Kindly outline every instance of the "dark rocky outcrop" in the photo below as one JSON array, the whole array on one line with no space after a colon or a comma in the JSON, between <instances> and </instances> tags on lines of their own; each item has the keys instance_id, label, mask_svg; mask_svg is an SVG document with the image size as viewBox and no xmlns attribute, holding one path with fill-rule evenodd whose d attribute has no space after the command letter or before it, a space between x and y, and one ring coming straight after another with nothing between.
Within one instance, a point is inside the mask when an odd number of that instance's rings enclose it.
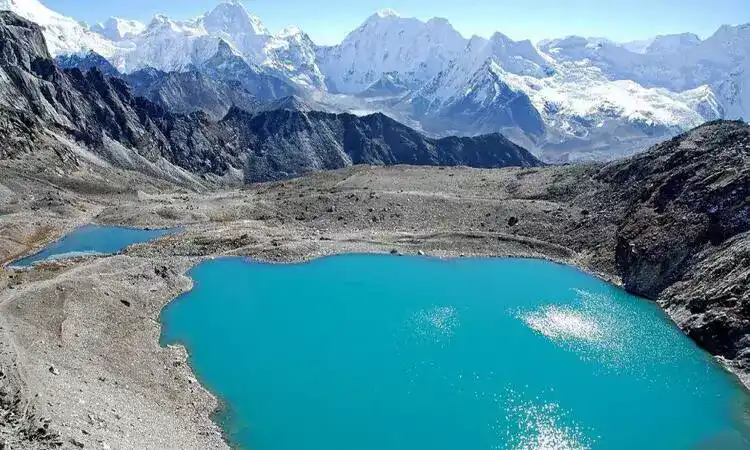
<instances>
[{"instance_id":1,"label":"dark rocky outcrop","mask_svg":"<svg viewBox=\"0 0 750 450\"><path fill-rule=\"evenodd\" d=\"M393 165L398 164L429 165L467 165L476 167L537 166L541 163L528 152L498 134L467 138L431 139L380 113L362 117L349 114L333 114L315 111L275 110L252 114L234 108L219 125L234 138L232 147L249 149L240 153L247 156L246 171L248 180L262 180L302 175L311 171L329 168L340 168L353 164Z\"/></svg>"},{"instance_id":2,"label":"dark rocky outcrop","mask_svg":"<svg viewBox=\"0 0 750 450\"><path fill-rule=\"evenodd\" d=\"M120 72L106 59L94 51L90 51L85 54L80 54L60 55L55 58L55 62L61 69L71 69L76 68L84 72L86 72L94 68L96 68L106 76L120 76Z\"/></svg>"},{"instance_id":3,"label":"dark rocky outcrop","mask_svg":"<svg viewBox=\"0 0 750 450\"><path fill-rule=\"evenodd\" d=\"M263 102L262 104L258 105L257 111L288 110L293 111L310 112L315 110L315 108L299 97L295 95L291 96L283 97L275 100ZM250 110L244 109L247 111L252 111Z\"/></svg>"},{"instance_id":4,"label":"dark rocky outcrop","mask_svg":"<svg viewBox=\"0 0 750 450\"><path fill-rule=\"evenodd\" d=\"M380 114L363 117L301 110L284 106L295 102L293 98L284 102L281 108L250 113L233 106L222 120L214 121L204 111L186 115L173 112L158 103L173 105L176 96L171 96L174 90L185 89L191 81L207 81L200 88L207 92L217 86L200 75L183 74L164 77L155 72L143 75L156 89L157 102L134 96L128 84L122 78L106 77L96 66L84 73L78 68L62 70L55 65L47 53L39 26L4 11L0 16L0 68L11 82L0 84L1 128L11 128L10 136L15 140L31 142L33 136L23 134L26 128L66 133L106 157L117 152L134 152L154 163L162 160L200 176L209 175L247 182L271 180L306 174L312 171L339 168L353 164L419 164L468 165L480 167L527 166L542 165L531 154L497 134L472 138L450 138L434 140ZM2 151L7 157L20 150L11 149ZM231 49L226 48L223 55L231 60ZM122 158L109 158L117 165ZM113 149L113 142L121 146Z\"/></svg>"},{"instance_id":5,"label":"dark rocky outcrop","mask_svg":"<svg viewBox=\"0 0 750 450\"><path fill-rule=\"evenodd\" d=\"M150 68L141 70L125 75L124 78L130 86L134 95L144 97L166 109L179 114L188 114L199 111L207 113L211 119L217 121L224 117L233 106L249 111L259 110L263 104L237 81L225 81L210 77L196 71L184 72L164 72Z\"/></svg>"},{"instance_id":6,"label":"dark rocky outcrop","mask_svg":"<svg viewBox=\"0 0 750 450\"><path fill-rule=\"evenodd\" d=\"M741 122L720 121L708 124L656 146L644 153L604 167L595 178L609 186L602 195L611 204L623 204L625 213L618 225L615 254L617 269L629 291L658 301L685 332L710 352L725 359L743 371L750 370L750 126Z\"/></svg>"},{"instance_id":7,"label":"dark rocky outcrop","mask_svg":"<svg viewBox=\"0 0 750 450\"><path fill-rule=\"evenodd\" d=\"M616 253L618 267L626 284L635 292L653 298L679 279L698 253L719 246L729 239L750 229L750 126L732 121L707 125L656 146L647 152L608 166L600 172L599 179L620 187L620 200L630 204L630 210L620 228Z\"/></svg>"}]
</instances>

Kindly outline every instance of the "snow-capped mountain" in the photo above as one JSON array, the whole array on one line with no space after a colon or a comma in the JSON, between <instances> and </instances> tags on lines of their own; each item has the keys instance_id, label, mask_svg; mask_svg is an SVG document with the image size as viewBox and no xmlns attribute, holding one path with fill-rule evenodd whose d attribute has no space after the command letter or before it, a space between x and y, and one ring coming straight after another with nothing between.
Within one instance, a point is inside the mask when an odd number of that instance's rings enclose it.
<instances>
[{"instance_id":1,"label":"snow-capped mountain","mask_svg":"<svg viewBox=\"0 0 750 450\"><path fill-rule=\"evenodd\" d=\"M113 17L104 22L91 26L90 31L97 33L113 41L119 41L131 38L145 31L146 25L140 22L133 20L127 20Z\"/></svg>"},{"instance_id":2,"label":"snow-capped mountain","mask_svg":"<svg viewBox=\"0 0 750 450\"><path fill-rule=\"evenodd\" d=\"M696 126L706 121L722 117L723 112L712 90L706 86L678 93L661 88L646 88L630 80L609 80L598 68L570 63L556 63L554 75L542 78L505 73L503 79L517 90L527 95L541 116L547 131L541 140L526 144L551 158L578 159L585 156L599 159L611 157L645 148L654 141ZM582 154L575 156L569 154L575 151ZM613 155L606 155L610 150L614 150Z\"/></svg>"},{"instance_id":3,"label":"snow-capped mountain","mask_svg":"<svg viewBox=\"0 0 750 450\"><path fill-rule=\"evenodd\" d=\"M261 67L274 74L288 79L301 86L319 88L325 88L325 77L318 64L316 53L316 46L310 37L298 27L294 26L285 28L272 36L267 40L263 50L263 56L260 63Z\"/></svg>"},{"instance_id":4,"label":"snow-capped mountain","mask_svg":"<svg viewBox=\"0 0 750 450\"><path fill-rule=\"evenodd\" d=\"M620 44L604 38L569 37L542 41L536 45L527 40L516 41L498 32L489 38L461 36L446 19L416 20L385 9L369 17L337 46L317 46L301 28L291 26L273 34L237 0L222 3L198 18L178 21L159 14L148 24L114 18L90 28L46 8L37 0L0 0L0 9L9 9L41 25L52 55L77 55L58 60L69 67L103 66L96 55L101 55L124 74L151 67L165 72L195 72L224 81L236 81L254 95L267 100L297 94L316 107L334 111L383 112L433 134L471 134L501 131L552 159L575 158L567 153L586 150L600 158L631 151L711 119L748 117L750 108L750 26L723 26L705 41L690 33L662 36Z\"/></svg>"},{"instance_id":5,"label":"snow-capped mountain","mask_svg":"<svg viewBox=\"0 0 750 450\"><path fill-rule=\"evenodd\" d=\"M123 38L117 40L117 49L113 57L119 70L129 72L149 67L165 71L179 71L201 66L218 51L220 42L228 43L237 55L247 60L249 64L303 86L324 87L324 77L316 62L316 47L311 38L297 27L290 27L272 35L258 18L254 16L239 2L220 3L203 16L187 21L177 21L163 15L156 16L147 27L137 33L123 34Z\"/></svg>"},{"instance_id":6,"label":"snow-capped mountain","mask_svg":"<svg viewBox=\"0 0 750 450\"><path fill-rule=\"evenodd\" d=\"M329 89L334 92L349 93L361 92L380 79L384 74L395 72L425 81L434 76L442 70L464 50L467 41L444 19L435 19L425 22L412 18L403 18L393 11L385 10L372 15L362 25L352 32L338 46L322 47L317 51L321 70L326 75Z\"/></svg>"},{"instance_id":7,"label":"snow-capped mountain","mask_svg":"<svg viewBox=\"0 0 750 450\"><path fill-rule=\"evenodd\" d=\"M526 58L512 54L510 65L502 59L508 53L479 51L480 56L491 55L483 60L471 52L417 90L405 100L417 114L423 115L426 128L435 132L442 128L448 132L482 133L500 129L512 135L512 129L521 130L525 134L524 145L544 153L544 148L553 148L566 154L577 145L579 151L596 150L598 143L606 142L611 149L615 144L608 139L614 127L623 138L617 145L618 153L636 150L651 140L653 135L663 136L696 126L705 121L723 117L723 110L712 90L706 86L678 93L661 88L646 88L630 80L609 80L599 68L574 62L557 62L537 53L527 53ZM501 49L514 48L506 44ZM556 155L547 155L556 160Z\"/></svg>"},{"instance_id":8,"label":"snow-capped mountain","mask_svg":"<svg viewBox=\"0 0 750 450\"><path fill-rule=\"evenodd\" d=\"M184 70L193 65L199 65L211 57L216 53L221 37L208 35L200 20L182 21L175 21L163 15L156 15L144 31L128 39L118 42L118 47L112 58L115 66L121 71L127 73L149 67L164 71L179 71Z\"/></svg>"},{"instance_id":9,"label":"snow-capped mountain","mask_svg":"<svg viewBox=\"0 0 750 450\"><path fill-rule=\"evenodd\" d=\"M717 94L728 118L738 118L750 108L750 90L741 88L750 84L750 25L723 26L709 38L702 40L690 33L656 37L643 53L636 53L616 44L596 43L582 37L570 37L545 43L541 48L557 60L590 65L599 68L609 80L631 80L645 87L664 88L677 93L707 85Z\"/></svg>"},{"instance_id":10,"label":"snow-capped mountain","mask_svg":"<svg viewBox=\"0 0 750 450\"><path fill-rule=\"evenodd\" d=\"M489 39L474 36L466 44L461 54L407 98L405 102L409 104L416 115L424 117L428 128L437 129L460 130L469 133L481 133L513 128L517 128L530 135L539 136L544 132L545 127L540 115L525 91L506 82L506 75L510 74L546 77L552 73L550 62L528 41L516 42L497 32Z\"/></svg>"},{"instance_id":11,"label":"snow-capped mountain","mask_svg":"<svg viewBox=\"0 0 750 450\"><path fill-rule=\"evenodd\" d=\"M202 25L209 34L218 34L227 37L232 37L241 38L247 36L254 36L269 35L268 31L258 17L251 15L247 9L239 2L226 2L218 5L204 16L202 20Z\"/></svg>"},{"instance_id":12,"label":"snow-capped mountain","mask_svg":"<svg viewBox=\"0 0 750 450\"><path fill-rule=\"evenodd\" d=\"M649 44L642 53L649 54L672 53L691 49L700 44L701 40L698 36L692 33L682 33L684 34L666 35L655 36Z\"/></svg>"},{"instance_id":13,"label":"snow-capped mountain","mask_svg":"<svg viewBox=\"0 0 750 450\"><path fill-rule=\"evenodd\" d=\"M526 93L505 81L504 77L506 73L495 60L489 58L472 72L463 73L462 66L456 64L439 74L406 99L414 114L421 117L427 128L437 133L443 132L469 134L477 134L515 128L530 136L538 136L544 133L545 125L539 113Z\"/></svg>"},{"instance_id":14,"label":"snow-capped mountain","mask_svg":"<svg viewBox=\"0 0 750 450\"><path fill-rule=\"evenodd\" d=\"M256 67L248 63L244 57L226 41L220 39L217 51L213 56L194 68L208 75L221 80L238 82L250 93L260 99L269 100L293 95L295 90L292 84L282 79L268 74Z\"/></svg>"},{"instance_id":15,"label":"snow-capped mountain","mask_svg":"<svg viewBox=\"0 0 750 450\"><path fill-rule=\"evenodd\" d=\"M114 47L113 43L101 35L91 32L83 25L72 18L66 17L49 9L37 0L0 0L0 10L9 10L41 26L50 54L55 55L68 53L85 52L92 50L103 56L108 57L114 53Z\"/></svg>"},{"instance_id":16,"label":"snow-capped mountain","mask_svg":"<svg viewBox=\"0 0 750 450\"><path fill-rule=\"evenodd\" d=\"M461 53L416 91L414 97L428 101L429 107L423 112L428 113L437 111L453 99L474 95L477 90L482 90L496 83L507 84L502 79L502 74L507 72L518 75L526 75L541 78L551 75L553 71L550 61L540 54L529 41L516 42L499 33L495 33L490 39L475 36L468 40Z\"/></svg>"}]
</instances>

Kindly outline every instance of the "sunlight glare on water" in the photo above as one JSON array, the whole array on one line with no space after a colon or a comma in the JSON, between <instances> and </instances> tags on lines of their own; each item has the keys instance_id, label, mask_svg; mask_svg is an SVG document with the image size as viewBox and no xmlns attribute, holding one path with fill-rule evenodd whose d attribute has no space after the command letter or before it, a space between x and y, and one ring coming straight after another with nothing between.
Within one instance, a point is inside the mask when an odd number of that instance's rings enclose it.
<instances>
[{"instance_id":1,"label":"sunlight glare on water","mask_svg":"<svg viewBox=\"0 0 750 450\"><path fill-rule=\"evenodd\" d=\"M162 314L164 343L183 343L190 352L190 364L203 384L225 402L220 421L234 445L254 450L490 450L647 449L674 450L693 449L718 442L728 450L747 448L748 395L739 384L672 324L655 305L572 268L543 261L511 259L439 260L378 255L346 255L289 265L270 265L232 257L205 262L190 271L196 287L169 304Z\"/></svg>"}]
</instances>

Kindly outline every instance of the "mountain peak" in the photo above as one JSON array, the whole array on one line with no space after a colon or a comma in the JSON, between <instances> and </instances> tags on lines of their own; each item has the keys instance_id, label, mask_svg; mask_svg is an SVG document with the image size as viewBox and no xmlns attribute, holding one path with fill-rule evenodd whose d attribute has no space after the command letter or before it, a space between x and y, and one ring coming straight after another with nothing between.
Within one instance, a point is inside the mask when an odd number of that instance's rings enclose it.
<instances>
[{"instance_id":1,"label":"mountain peak","mask_svg":"<svg viewBox=\"0 0 750 450\"><path fill-rule=\"evenodd\" d=\"M265 35L269 34L267 30L258 17L251 14L241 2L237 1L230 1L219 4L203 18L203 24L206 30L210 33L226 33L232 35L242 34Z\"/></svg>"},{"instance_id":2,"label":"mountain peak","mask_svg":"<svg viewBox=\"0 0 750 450\"><path fill-rule=\"evenodd\" d=\"M282 39L291 38L301 36L305 34L301 28L297 26L288 26L279 31L275 36Z\"/></svg>"},{"instance_id":3,"label":"mountain peak","mask_svg":"<svg viewBox=\"0 0 750 450\"><path fill-rule=\"evenodd\" d=\"M112 40L117 41L131 38L145 31L146 25L140 22L133 20L129 20L113 17L105 22L96 24L90 27L90 30Z\"/></svg>"},{"instance_id":4,"label":"mountain peak","mask_svg":"<svg viewBox=\"0 0 750 450\"><path fill-rule=\"evenodd\" d=\"M166 15L162 14L155 14L148 26L150 28L157 27L170 22L170 20Z\"/></svg>"},{"instance_id":5,"label":"mountain peak","mask_svg":"<svg viewBox=\"0 0 750 450\"><path fill-rule=\"evenodd\" d=\"M392 9L388 8L384 9L382 9L378 11L373 15L380 18L401 18L400 14L396 11Z\"/></svg>"},{"instance_id":6,"label":"mountain peak","mask_svg":"<svg viewBox=\"0 0 750 450\"><path fill-rule=\"evenodd\" d=\"M223 39L219 39L215 56L224 58L229 57L238 56L238 52L226 41Z\"/></svg>"},{"instance_id":7,"label":"mountain peak","mask_svg":"<svg viewBox=\"0 0 750 450\"><path fill-rule=\"evenodd\" d=\"M23 18L31 21L41 26L49 52L54 55L63 54L85 52L92 48L98 53L106 56L113 54L114 48L110 42L101 36L90 32L86 26L82 26L79 22L49 9L38 0L0 0L0 10L8 10Z\"/></svg>"},{"instance_id":8,"label":"mountain peak","mask_svg":"<svg viewBox=\"0 0 750 450\"><path fill-rule=\"evenodd\" d=\"M427 21L427 25L435 27L449 27L453 28L451 23L446 19L441 17L433 17Z\"/></svg>"},{"instance_id":9,"label":"mountain peak","mask_svg":"<svg viewBox=\"0 0 750 450\"><path fill-rule=\"evenodd\" d=\"M692 33L680 33L682 34L660 35L655 37L646 49L646 53L660 53L679 52L691 47L693 47L700 44L701 40L698 36Z\"/></svg>"},{"instance_id":10,"label":"mountain peak","mask_svg":"<svg viewBox=\"0 0 750 450\"><path fill-rule=\"evenodd\" d=\"M60 68L67 69L77 68L83 72L87 72L91 70L96 69L106 76L119 76L119 71L106 59L92 50L90 50L86 53L80 54L60 55L55 58L55 62Z\"/></svg>"},{"instance_id":11,"label":"mountain peak","mask_svg":"<svg viewBox=\"0 0 750 450\"><path fill-rule=\"evenodd\" d=\"M313 111L313 107L299 97L295 95L287 96L268 102L262 110L269 111L278 110L291 111L308 112Z\"/></svg>"},{"instance_id":12,"label":"mountain peak","mask_svg":"<svg viewBox=\"0 0 750 450\"><path fill-rule=\"evenodd\" d=\"M496 31L497 32L494 32L490 38L490 41L494 43L503 43L503 44L515 42L513 40L506 35L500 32Z\"/></svg>"}]
</instances>

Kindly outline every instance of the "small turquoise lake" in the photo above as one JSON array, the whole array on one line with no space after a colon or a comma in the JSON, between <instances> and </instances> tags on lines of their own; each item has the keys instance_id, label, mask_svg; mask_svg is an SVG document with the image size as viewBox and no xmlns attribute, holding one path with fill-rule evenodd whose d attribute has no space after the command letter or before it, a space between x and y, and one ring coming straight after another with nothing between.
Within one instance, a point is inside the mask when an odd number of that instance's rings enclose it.
<instances>
[{"instance_id":1,"label":"small turquoise lake","mask_svg":"<svg viewBox=\"0 0 750 450\"><path fill-rule=\"evenodd\" d=\"M13 262L11 266L22 267L31 266L40 262L93 254L111 254L116 253L131 245L149 241L165 235L175 233L179 229L141 229L96 225L87 225L79 228L47 246L37 253Z\"/></svg>"},{"instance_id":2,"label":"small turquoise lake","mask_svg":"<svg viewBox=\"0 0 750 450\"><path fill-rule=\"evenodd\" d=\"M224 258L204 262L189 272L196 286L173 301L162 311L162 344L182 343L190 353L189 363L203 384L223 401L219 421L233 445L250 450L304 450L689 449L750 449L750 399L742 386L673 325L654 304L568 266L530 259L470 259L448 260L380 255L343 255L290 265L263 264L240 258Z\"/></svg>"}]
</instances>

